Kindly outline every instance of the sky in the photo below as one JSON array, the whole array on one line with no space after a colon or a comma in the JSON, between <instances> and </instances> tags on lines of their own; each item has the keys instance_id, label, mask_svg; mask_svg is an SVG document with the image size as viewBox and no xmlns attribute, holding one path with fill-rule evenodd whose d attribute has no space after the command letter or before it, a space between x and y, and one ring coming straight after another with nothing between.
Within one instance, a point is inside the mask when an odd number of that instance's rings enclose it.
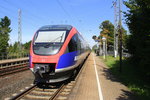
<instances>
[{"instance_id":1,"label":"sky","mask_svg":"<svg viewBox=\"0 0 150 100\"><path fill-rule=\"evenodd\" d=\"M91 47L95 44L96 44L92 38L93 34L94 35L98 36L100 33L99 25L106 20L110 20L113 24L114 22L114 14L113 1L117 1L115 0L0 0L0 18L3 18L4 16L8 16L11 21L11 26L12 31L10 34L10 39L9 43L12 44L16 41L18 41L18 10L21 9L21 17L22 37L22 43L28 42L28 41L32 40L32 38L34 34L41 26L48 25L52 25L65 24L74 26L83 36L88 42L89 43ZM122 10L127 12L127 8L123 5L122 4ZM123 25L127 30L127 24L126 26L124 19L123 21Z\"/></svg>"}]
</instances>

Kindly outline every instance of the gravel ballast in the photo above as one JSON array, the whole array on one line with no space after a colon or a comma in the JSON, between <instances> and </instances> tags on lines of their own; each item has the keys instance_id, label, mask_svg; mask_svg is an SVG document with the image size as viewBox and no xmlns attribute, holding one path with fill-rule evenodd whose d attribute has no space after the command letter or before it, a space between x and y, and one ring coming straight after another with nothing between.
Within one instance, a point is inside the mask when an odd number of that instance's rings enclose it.
<instances>
[{"instance_id":1,"label":"gravel ballast","mask_svg":"<svg viewBox=\"0 0 150 100\"><path fill-rule=\"evenodd\" d=\"M0 80L0 100L4 100L6 98L12 97L12 94L17 93L21 92L19 91L26 88L24 87L30 87L30 84L32 84L34 80L34 76L30 70L25 70L27 71L19 72L14 74L8 75L4 77L1 77Z\"/></svg>"}]
</instances>

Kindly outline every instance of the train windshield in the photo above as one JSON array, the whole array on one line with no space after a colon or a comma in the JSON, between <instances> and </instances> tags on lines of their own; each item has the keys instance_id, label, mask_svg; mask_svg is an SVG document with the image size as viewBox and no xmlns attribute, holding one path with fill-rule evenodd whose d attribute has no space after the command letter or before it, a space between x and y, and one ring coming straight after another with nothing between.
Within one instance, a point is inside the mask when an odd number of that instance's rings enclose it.
<instances>
[{"instance_id":1,"label":"train windshield","mask_svg":"<svg viewBox=\"0 0 150 100\"><path fill-rule=\"evenodd\" d=\"M57 53L58 53L58 52L63 44L65 40L66 32L67 31L40 31L35 35L33 45L33 50L35 54L44 55L53 55Z\"/></svg>"}]
</instances>

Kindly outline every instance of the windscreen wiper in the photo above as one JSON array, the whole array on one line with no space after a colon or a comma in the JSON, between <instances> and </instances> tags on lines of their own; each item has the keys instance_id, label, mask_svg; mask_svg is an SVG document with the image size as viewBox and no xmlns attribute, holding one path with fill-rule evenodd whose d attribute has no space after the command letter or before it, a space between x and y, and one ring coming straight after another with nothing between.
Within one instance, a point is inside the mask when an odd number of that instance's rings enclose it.
<instances>
[{"instance_id":1,"label":"windscreen wiper","mask_svg":"<svg viewBox=\"0 0 150 100\"><path fill-rule=\"evenodd\" d=\"M51 42L53 42L59 39L60 38L61 38L60 41L61 43L62 39L62 38L64 34L63 32L62 36L60 36L56 38L55 39L50 41Z\"/></svg>"},{"instance_id":2,"label":"windscreen wiper","mask_svg":"<svg viewBox=\"0 0 150 100\"><path fill-rule=\"evenodd\" d=\"M64 32L61 37L60 42L61 42L64 34Z\"/></svg>"},{"instance_id":3,"label":"windscreen wiper","mask_svg":"<svg viewBox=\"0 0 150 100\"><path fill-rule=\"evenodd\" d=\"M61 38L60 41L61 42L64 34L63 32L62 36L60 36L56 38L55 39L50 41L51 42L47 44L43 47L49 47L51 43L52 42L53 42L59 39L60 38Z\"/></svg>"}]
</instances>

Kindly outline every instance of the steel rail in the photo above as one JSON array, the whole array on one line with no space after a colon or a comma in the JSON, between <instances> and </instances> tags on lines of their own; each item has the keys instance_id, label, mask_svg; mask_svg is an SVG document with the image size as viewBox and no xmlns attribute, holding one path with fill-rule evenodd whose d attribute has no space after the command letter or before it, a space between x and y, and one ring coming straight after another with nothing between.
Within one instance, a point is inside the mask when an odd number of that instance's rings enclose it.
<instances>
[{"instance_id":1,"label":"steel rail","mask_svg":"<svg viewBox=\"0 0 150 100\"><path fill-rule=\"evenodd\" d=\"M61 90L65 88L65 84L62 84L60 88L53 94L55 95L51 95L53 96L48 100L55 100L61 91Z\"/></svg>"},{"instance_id":2,"label":"steel rail","mask_svg":"<svg viewBox=\"0 0 150 100\"><path fill-rule=\"evenodd\" d=\"M24 96L38 86L35 84L34 85L22 92L11 98L10 100L15 100L19 99Z\"/></svg>"}]
</instances>

